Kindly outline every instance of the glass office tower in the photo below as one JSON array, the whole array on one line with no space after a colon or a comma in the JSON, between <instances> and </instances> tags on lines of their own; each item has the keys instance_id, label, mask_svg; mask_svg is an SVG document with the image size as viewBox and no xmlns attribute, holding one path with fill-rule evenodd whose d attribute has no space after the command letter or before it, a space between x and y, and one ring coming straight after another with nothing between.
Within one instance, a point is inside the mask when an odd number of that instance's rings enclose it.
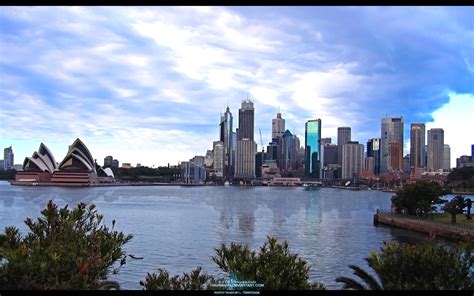
<instances>
[{"instance_id":1,"label":"glass office tower","mask_svg":"<svg viewBox=\"0 0 474 296\"><path fill-rule=\"evenodd\" d=\"M320 151L321 129L321 119L316 119L314 120L310 120L306 122L305 127L305 167L306 177L311 178L320 178L319 174L320 170Z\"/></svg>"}]
</instances>

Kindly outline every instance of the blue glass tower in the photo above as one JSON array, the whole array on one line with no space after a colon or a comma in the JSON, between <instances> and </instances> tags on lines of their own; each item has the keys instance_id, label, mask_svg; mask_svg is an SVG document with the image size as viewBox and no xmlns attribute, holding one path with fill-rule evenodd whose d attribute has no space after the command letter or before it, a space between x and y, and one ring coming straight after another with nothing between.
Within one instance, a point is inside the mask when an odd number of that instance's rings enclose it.
<instances>
[{"instance_id":1,"label":"blue glass tower","mask_svg":"<svg viewBox=\"0 0 474 296\"><path fill-rule=\"evenodd\" d=\"M306 177L311 178L320 178L319 174L320 170L320 152L321 130L321 119L316 119L307 121L305 125L305 169Z\"/></svg>"}]
</instances>

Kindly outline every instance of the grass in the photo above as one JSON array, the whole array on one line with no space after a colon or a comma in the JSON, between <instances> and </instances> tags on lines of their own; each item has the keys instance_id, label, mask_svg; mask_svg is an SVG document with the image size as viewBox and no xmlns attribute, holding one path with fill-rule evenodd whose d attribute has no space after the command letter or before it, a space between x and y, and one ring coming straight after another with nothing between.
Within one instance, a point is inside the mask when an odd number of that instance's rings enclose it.
<instances>
[{"instance_id":1,"label":"grass","mask_svg":"<svg viewBox=\"0 0 474 296\"><path fill-rule=\"evenodd\" d=\"M466 216L462 214L457 214L456 219L456 225L460 225L474 229L474 216L471 220L467 220ZM451 224L451 215L447 213L439 213L433 215L433 221L443 222L446 223ZM472 217L474 215L471 214Z\"/></svg>"}]
</instances>

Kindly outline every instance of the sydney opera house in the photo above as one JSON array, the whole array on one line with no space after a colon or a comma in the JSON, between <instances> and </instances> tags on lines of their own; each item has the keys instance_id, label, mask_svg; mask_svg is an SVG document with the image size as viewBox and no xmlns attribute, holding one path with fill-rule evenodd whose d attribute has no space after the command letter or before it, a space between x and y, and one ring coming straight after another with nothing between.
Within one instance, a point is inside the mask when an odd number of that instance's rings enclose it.
<instances>
[{"instance_id":1,"label":"sydney opera house","mask_svg":"<svg viewBox=\"0 0 474 296\"><path fill-rule=\"evenodd\" d=\"M26 157L23 163L23 171L17 173L15 180L12 185L48 185L81 186L93 186L102 183L111 183L115 182L114 176L112 171L109 167L104 169L96 164L89 150L78 137L69 148L68 152L62 161L58 164L53 155L46 145L41 143L38 150L34 152L31 157Z\"/></svg>"}]
</instances>

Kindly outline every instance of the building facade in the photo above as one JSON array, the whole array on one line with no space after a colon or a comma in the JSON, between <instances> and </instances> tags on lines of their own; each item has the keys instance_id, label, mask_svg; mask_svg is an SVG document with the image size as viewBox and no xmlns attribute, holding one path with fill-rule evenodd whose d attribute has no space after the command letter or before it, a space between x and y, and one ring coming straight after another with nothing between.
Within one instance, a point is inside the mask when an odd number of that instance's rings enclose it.
<instances>
[{"instance_id":1,"label":"building facade","mask_svg":"<svg viewBox=\"0 0 474 296\"><path fill-rule=\"evenodd\" d=\"M447 170L447 171L451 169L451 164L450 159L451 155L450 146L448 144L444 144L444 157L443 166L443 170Z\"/></svg>"},{"instance_id":2,"label":"building facade","mask_svg":"<svg viewBox=\"0 0 474 296\"><path fill-rule=\"evenodd\" d=\"M9 147L5 148L4 149L4 158L3 169L6 170L10 169L13 167L14 163L14 154L12 148L12 146Z\"/></svg>"},{"instance_id":3,"label":"building facade","mask_svg":"<svg viewBox=\"0 0 474 296\"><path fill-rule=\"evenodd\" d=\"M435 171L442 170L444 165L444 130L440 128L433 128L428 131L428 161L427 165L428 171Z\"/></svg>"},{"instance_id":4,"label":"building facade","mask_svg":"<svg viewBox=\"0 0 474 296\"><path fill-rule=\"evenodd\" d=\"M351 128L349 127L338 127L337 131L337 135L338 155L338 164L341 165L342 165L342 149L343 145L351 141Z\"/></svg>"},{"instance_id":5,"label":"building facade","mask_svg":"<svg viewBox=\"0 0 474 296\"><path fill-rule=\"evenodd\" d=\"M403 168L403 135L404 121L403 117L387 117L382 119L381 123L380 160L380 173L383 174L390 173Z\"/></svg>"},{"instance_id":6,"label":"building facade","mask_svg":"<svg viewBox=\"0 0 474 296\"><path fill-rule=\"evenodd\" d=\"M235 167L235 178L242 179L255 179L255 156L257 148L254 139L254 116L255 112L253 103L249 100L245 100L241 102L241 107L239 110L239 126L237 134L236 160Z\"/></svg>"},{"instance_id":7,"label":"building facade","mask_svg":"<svg viewBox=\"0 0 474 296\"><path fill-rule=\"evenodd\" d=\"M272 119L272 139L281 138L283 135L285 131L285 119L282 118L281 113L277 113L277 114L276 118Z\"/></svg>"},{"instance_id":8,"label":"building facade","mask_svg":"<svg viewBox=\"0 0 474 296\"><path fill-rule=\"evenodd\" d=\"M374 175L379 175L380 173L380 138L373 138L368 140L367 145L367 157L373 157L374 169L373 171Z\"/></svg>"},{"instance_id":9,"label":"building facade","mask_svg":"<svg viewBox=\"0 0 474 296\"><path fill-rule=\"evenodd\" d=\"M212 175L218 178L223 178L224 176L224 143L221 141L214 141L213 144L213 170Z\"/></svg>"},{"instance_id":10,"label":"building facade","mask_svg":"<svg viewBox=\"0 0 474 296\"><path fill-rule=\"evenodd\" d=\"M425 143L426 134L425 131L425 123L412 123L410 130L410 166L412 171L414 171L418 168L426 168Z\"/></svg>"},{"instance_id":11,"label":"building facade","mask_svg":"<svg viewBox=\"0 0 474 296\"><path fill-rule=\"evenodd\" d=\"M234 160L233 154L232 156L233 148L232 150L233 144L232 130L233 128L233 117L228 105L225 112L221 117L220 130L220 141L222 141L224 146L224 176L227 178L232 178L234 169L233 158Z\"/></svg>"},{"instance_id":12,"label":"building facade","mask_svg":"<svg viewBox=\"0 0 474 296\"><path fill-rule=\"evenodd\" d=\"M342 179L347 179L358 178L364 167L364 145L357 143L359 142L351 141L343 145L342 154Z\"/></svg>"},{"instance_id":13,"label":"building facade","mask_svg":"<svg viewBox=\"0 0 474 296\"><path fill-rule=\"evenodd\" d=\"M317 119L313 120L308 120L305 125L305 173L306 177L311 178L320 178L320 160L321 162L320 153L321 127L321 119Z\"/></svg>"}]
</instances>

